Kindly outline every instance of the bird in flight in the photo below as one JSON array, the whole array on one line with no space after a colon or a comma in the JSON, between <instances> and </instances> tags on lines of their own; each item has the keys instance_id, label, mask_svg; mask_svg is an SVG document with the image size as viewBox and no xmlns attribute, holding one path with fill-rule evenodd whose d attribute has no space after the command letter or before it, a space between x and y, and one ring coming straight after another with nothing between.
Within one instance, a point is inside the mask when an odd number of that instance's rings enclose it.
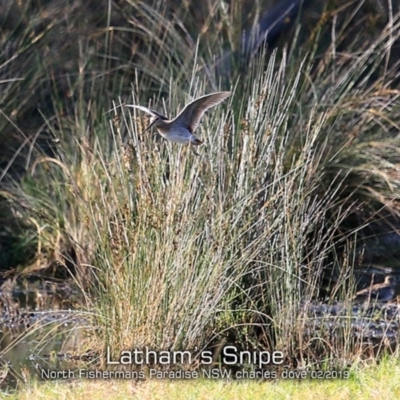
<instances>
[{"instance_id":1,"label":"bird in flight","mask_svg":"<svg viewBox=\"0 0 400 400\"><path fill-rule=\"evenodd\" d=\"M143 131L143 133L149 130L154 126L162 137L172 142L182 144L188 144L192 150L196 155L200 155L191 146L198 146L204 143L194 134L194 132L198 126L203 115L207 110L217 105L230 96L232 92L224 91L209 94L198 98L185 106L185 108L173 119L169 119L165 116L155 111L139 105L126 105L126 106L138 109L151 115L149 126Z\"/></svg>"}]
</instances>

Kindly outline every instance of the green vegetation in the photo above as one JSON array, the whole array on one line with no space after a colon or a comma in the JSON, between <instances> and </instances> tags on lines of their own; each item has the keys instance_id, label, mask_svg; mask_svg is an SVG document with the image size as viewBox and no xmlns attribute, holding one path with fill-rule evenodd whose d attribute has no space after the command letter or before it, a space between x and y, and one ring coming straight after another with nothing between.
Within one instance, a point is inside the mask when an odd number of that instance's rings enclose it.
<instances>
[{"instance_id":1,"label":"green vegetation","mask_svg":"<svg viewBox=\"0 0 400 400\"><path fill-rule=\"evenodd\" d=\"M107 380L82 380L70 382L48 382L40 384L36 381L26 383L17 394L9 394L6 398L11 400L16 399L20 400L33 398L48 399L85 399L89 396L94 400L113 398L122 400L127 398L153 400L169 398L179 399L202 399L206 400L217 399L249 399L253 400L262 399L336 399L384 400L398 398L400 394L398 382L400 375L400 368L398 360L387 359L379 365L372 365L366 368L354 370L348 380L283 380L275 382L261 381L247 381L235 382L223 380L206 380L184 381L152 380L144 382Z\"/></svg>"},{"instance_id":2,"label":"green vegetation","mask_svg":"<svg viewBox=\"0 0 400 400\"><path fill-rule=\"evenodd\" d=\"M86 294L86 307L92 312L95 329L84 345L103 354L109 346L115 356L123 350L148 346L155 349L215 348L222 340L240 346L282 351L290 364L346 368L363 358L364 346L354 346L349 329L341 337L304 335L304 319L299 304L325 296L323 286L328 282L331 296L346 301L354 290L353 267L363 262L356 242L372 220L378 230L397 221L399 210L400 120L397 64L390 62L392 47L400 35L398 19L369 39L361 32L351 38L345 28L351 20L326 11L322 20L339 22L331 41L327 44L323 22L299 45L273 52L261 51L242 72L235 64L237 25L220 1L210 21L202 21L204 30L196 42L177 14L175 24L160 2L151 7L144 2L124 3L122 13L113 2L114 10L88 14L79 22L83 10L70 9L66 20L57 9L42 19L43 10L21 10L21 20L2 34L2 47L11 49L7 61L0 64L1 136L13 139L2 155L2 209L12 211L13 221L8 228L18 244L10 262L19 272L30 273L46 268L70 273ZM217 89L234 91L231 99L210 111L197 132L206 145L199 149L201 158L150 133L140 135L146 124L145 116L122 107L127 103L143 104L172 115L189 100ZM213 72L213 54L230 53L230 72L223 81ZM314 381L311 390L345 390L324 388ZM21 245L26 252L25 271L20 257ZM363 385L354 381L354 394ZM133 17L120 21L115 14ZM219 381L215 390L225 390Z\"/></svg>"}]
</instances>

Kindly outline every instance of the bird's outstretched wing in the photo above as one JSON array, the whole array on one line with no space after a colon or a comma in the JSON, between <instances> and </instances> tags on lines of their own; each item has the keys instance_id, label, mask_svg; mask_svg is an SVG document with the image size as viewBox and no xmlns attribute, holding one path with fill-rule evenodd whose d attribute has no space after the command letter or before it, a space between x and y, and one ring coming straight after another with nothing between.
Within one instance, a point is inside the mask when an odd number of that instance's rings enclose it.
<instances>
[{"instance_id":1,"label":"bird's outstretched wing","mask_svg":"<svg viewBox=\"0 0 400 400\"><path fill-rule=\"evenodd\" d=\"M145 112L150 115L154 117L158 117L164 120L168 118L161 114L156 111L150 109L146 107L138 105L124 105L127 107L135 108Z\"/></svg>"},{"instance_id":2,"label":"bird's outstretched wing","mask_svg":"<svg viewBox=\"0 0 400 400\"><path fill-rule=\"evenodd\" d=\"M179 114L173 121L186 127L193 133L199 124L200 120L204 113L208 109L217 105L231 95L231 92L225 91L221 92L217 92L206 95L199 98L188 104Z\"/></svg>"}]
</instances>

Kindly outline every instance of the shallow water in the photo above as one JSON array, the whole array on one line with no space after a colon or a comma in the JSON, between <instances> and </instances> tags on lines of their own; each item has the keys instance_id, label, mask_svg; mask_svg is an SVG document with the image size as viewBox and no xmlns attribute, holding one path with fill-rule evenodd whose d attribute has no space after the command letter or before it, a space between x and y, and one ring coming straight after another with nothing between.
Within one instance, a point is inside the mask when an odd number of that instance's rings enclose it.
<instances>
[{"instance_id":1,"label":"shallow water","mask_svg":"<svg viewBox=\"0 0 400 400\"><path fill-rule=\"evenodd\" d=\"M88 320L82 312L73 309L82 297L78 290L64 283L59 284L44 282L37 282L33 284L26 282L15 284L11 281L4 281L0 290L0 382L4 374L5 376L1 384L2 388L15 387L18 381L24 381L24 375L36 375L41 379L40 369L52 369L56 370L71 368L71 365L81 358L79 352L85 333L89 327Z\"/></svg>"}]
</instances>

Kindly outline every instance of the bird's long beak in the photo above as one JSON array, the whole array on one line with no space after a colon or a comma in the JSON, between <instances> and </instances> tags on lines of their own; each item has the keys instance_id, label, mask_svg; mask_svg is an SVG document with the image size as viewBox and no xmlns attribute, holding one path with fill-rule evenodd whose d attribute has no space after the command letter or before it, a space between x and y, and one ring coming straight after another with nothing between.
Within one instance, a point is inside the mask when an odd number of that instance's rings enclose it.
<instances>
[{"instance_id":1,"label":"bird's long beak","mask_svg":"<svg viewBox=\"0 0 400 400\"><path fill-rule=\"evenodd\" d=\"M154 120L153 122L149 124L149 125L142 133L142 134L150 130L153 125L154 125L157 120Z\"/></svg>"}]
</instances>

